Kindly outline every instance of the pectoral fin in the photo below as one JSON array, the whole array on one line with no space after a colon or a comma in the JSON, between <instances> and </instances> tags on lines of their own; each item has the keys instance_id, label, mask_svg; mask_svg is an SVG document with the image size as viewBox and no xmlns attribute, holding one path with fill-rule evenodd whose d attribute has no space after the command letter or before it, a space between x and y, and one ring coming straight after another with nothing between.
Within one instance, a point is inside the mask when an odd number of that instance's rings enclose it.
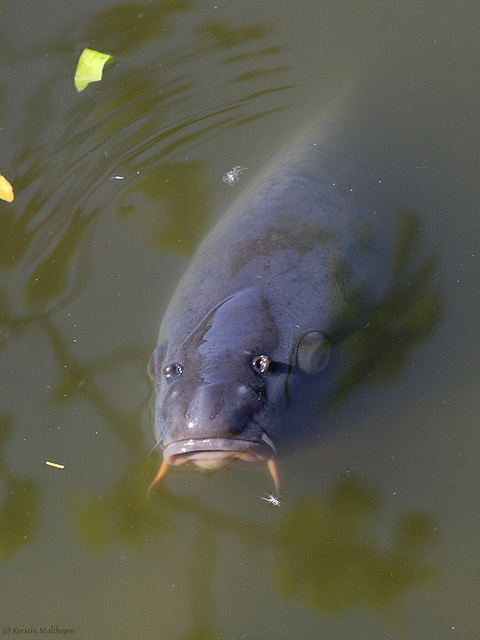
<instances>
[{"instance_id":1,"label":"pectoral fin","mask_svg":"<svg viewBox=\"0 0 480 640\"><path fill-rule=\"evenodd\" d=\"M321 333L316 331L312 331L303 336L299 343L297 351L297 361L300 369L309 375L313 375L317 374L325 368L329 360L331 348L328 339Z\"/></svg>"}]
</instances>

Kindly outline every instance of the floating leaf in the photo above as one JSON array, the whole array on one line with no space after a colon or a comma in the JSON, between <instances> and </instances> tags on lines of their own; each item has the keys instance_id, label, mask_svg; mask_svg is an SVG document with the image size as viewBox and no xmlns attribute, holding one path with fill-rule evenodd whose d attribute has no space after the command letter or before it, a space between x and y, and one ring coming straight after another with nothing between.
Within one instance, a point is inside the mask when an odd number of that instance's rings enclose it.
<instances>
[{"instance_id":1,"label":"floating leaf","mask_svg":"<svg viewBox=\"0 0 480 640\"><path fill-rule=\"evenodd\" d=\"M89 83L99 81L102 79L102 75L105 65L112 66L115 62L115 58L110 55L86 48L80 56L74 78L75 86L78 92L83 91Z\"/></svg>"},{"instance_id":2,"label":"floating leaf","mask_svg":"<svg viewBox=\"0 0 480 640\"><path fill-rule=\"evenodd\" d=\"M0 174L0 199L4 200L8 202L12 202L14 198L13 188L6 178Z\"/></svg>"}]
</instances>

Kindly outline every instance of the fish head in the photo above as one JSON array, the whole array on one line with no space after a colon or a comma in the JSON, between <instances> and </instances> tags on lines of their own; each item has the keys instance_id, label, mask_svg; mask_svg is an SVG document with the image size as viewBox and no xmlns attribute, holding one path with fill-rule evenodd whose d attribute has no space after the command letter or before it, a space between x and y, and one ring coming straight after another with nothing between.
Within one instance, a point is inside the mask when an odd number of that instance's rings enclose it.
<instances>
[{"instance_id":1,"label":"fish head","mask_svg":"<svg viewBox=\"0 0 480 640\"><path fill-rule=\"evenodd\" d=\"M255 289L247 289L229 297L213 308L188 336L176 341L167 341L156 348L150 360L149 371L157 387L155 406L155 434L158 448L163 448L164 464L161 470L162 475L169 466L186 465L207 471L217 470L239 459L251 462L267 462L277 484L273 460L276 450L276 428L289 403L290 385L293 363L280 356L281 333L265 296ZM322 335L314 332L304 337L295 346L299 366L307 374L316 373L324 359L315 354L325 348Z\"/></svg>"},{"instance_id":2,"label":"fish head","mask_svg":"<svg viewBox=\"0 0 480 640\"><path fill-rule=\"evenodd\" d=\"M271 382L276 373L272 355L277 343L277 331L266 300L257 293L247 290L231 296L215 307L181 343L157 347L150 360L149 371L157 386L155 410L155 433L158 443L164 450L164 459L169 465L188 464L205 469L218 469L239 458L246 460L265 460L274 454L275 448L267 432L274 418L276 403L270 401L273 390Z\"/></svg>"}]
</instances>

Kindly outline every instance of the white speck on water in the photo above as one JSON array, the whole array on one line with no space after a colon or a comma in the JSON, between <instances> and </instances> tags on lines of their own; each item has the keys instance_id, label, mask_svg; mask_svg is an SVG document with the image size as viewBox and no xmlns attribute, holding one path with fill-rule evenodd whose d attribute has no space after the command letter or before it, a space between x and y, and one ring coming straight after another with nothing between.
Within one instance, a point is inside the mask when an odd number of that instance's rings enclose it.
<instances>
[{"instance_id":1,"label":"white speck on water","mask_svg":"<svg viewBox=\"0 0 480 640\"><path fill-rule=\"evenodd\" d=\"M261 496L261 499L266 501L272 505L273 506L281 506L281 498L269 493L266 497Z\"/></svg>"},{"instance_id":2,"label":"white speck on water","mask_svg":"<svg viewBox=\"0 0 480 640\"><path fill-rule=\"evenodd\" d=\"M223 182L232 187L240 178L242 174L247 168L243 166L238 165L233 167L230 171L227 171L222 178Z\"/></svg>"}]
</instances>

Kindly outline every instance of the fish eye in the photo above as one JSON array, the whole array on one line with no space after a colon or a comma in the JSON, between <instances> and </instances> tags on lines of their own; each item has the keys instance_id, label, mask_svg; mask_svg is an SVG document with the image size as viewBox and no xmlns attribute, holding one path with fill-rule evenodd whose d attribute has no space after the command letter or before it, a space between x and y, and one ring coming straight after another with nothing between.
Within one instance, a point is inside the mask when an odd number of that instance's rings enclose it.
<instances>
[{"instance_id":1,"label":"fish eye","mask_svg":"<svg viewBox=\"0 0 480 640\"><path fill-rule=\"evenodd\" d=\"M259 355L254 358L252 362L252 366L257 373L264 374L268 373L272 367L272 361L268 355Z\"/></svg>"},{"instance_id":2,"label":"fish eye","mask_svg":"<svg viewBox=\"0 0 480 640\"><path fill-rule=\"evenodd\" d=\"M179 377L183 372L183 367L179 362L175 362L169 364L164 367L163 372L168 381L173 381L177 377Z\"/></svg>"}]
</instances>

